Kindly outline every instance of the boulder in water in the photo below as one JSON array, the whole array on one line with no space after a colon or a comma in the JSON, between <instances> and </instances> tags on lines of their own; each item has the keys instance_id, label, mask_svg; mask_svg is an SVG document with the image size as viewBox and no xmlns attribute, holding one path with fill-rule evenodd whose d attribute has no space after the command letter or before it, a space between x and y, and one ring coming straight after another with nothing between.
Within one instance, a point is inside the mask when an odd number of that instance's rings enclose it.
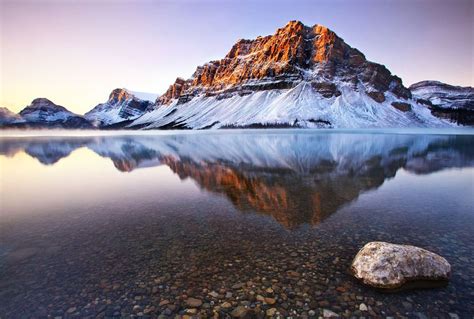
<instances>
[{"instance_id":1,"label":"boulder in water","mask_svg":"<svg viewBox=\"0 0 474 319\"><path fill-rule=\"evenodd\" d=\"M407 284L412 284L417 282L445 284L449 279L451 267L446 259L430 251L417 247L409 245L401 245L384 242L370 242L363 247L354 258L351 267L351 271L353 275L367 285L378 288L387 289L396 289L401 288Z\"/></svg>"}]
</instances>

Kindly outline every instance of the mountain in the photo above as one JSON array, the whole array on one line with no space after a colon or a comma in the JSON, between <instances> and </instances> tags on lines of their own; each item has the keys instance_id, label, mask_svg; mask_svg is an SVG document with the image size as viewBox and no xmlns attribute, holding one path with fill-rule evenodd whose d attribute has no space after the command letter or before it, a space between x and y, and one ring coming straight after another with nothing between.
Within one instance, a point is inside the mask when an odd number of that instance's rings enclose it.
<instances>
[{"instance_id":1,"label":"mountain","mask_svg":"<svg viewBox=\"0 0 474 319\"><path fill-rule=\"evenodd\" d=\"M72 128L91 129L95 127L106 127L111 125L115 125L135 119L153 107L155 101L158 96L154 94L129 91L125 89L115 89L111 93L107 102L98 105L88 112L83 116L75 114L45 98L38 98L34 100L18 114L12 112L5 108L0 108L0 126L4 128Z\"/></svg>"},{"instance_id":2,"label":"mountain","mask_svg":"<svg viewBox=\"0 0 474 319\"><path fill-rule=\"evenodd\" d=\"M410 86L409 88L415 98L417 98L419 103L426 104L431 110L434 115L441 118L445 118L460 124L469 125L474 125L474 88L470 87L465 87L455 86L436 81L421 81Z\"/></svg>"},{"instance_id":3,"label":"mountain","mask_svg":"<svg viewBox=\"0 0 474 319\"><path fill-rule=\"evenodd\" d=\"M239 40L223 59L209 62L197 68L192 77L188 79L178 78L157 101L155 109L144 114L128 126L134 128L187 128L191 129L241 127L393 127L419 126L444 126L451 125L445 120L436 118L426 107L413 99L410 90L403 86L401 79L391 74L385 66L368 61L360 51L351 47L332 31L322 25L306 26L298 21L292 21L272 35L249 40Z\"/></svg>"},{"instance_id":4,"label":"mountain","mask_svg":"<svg viewBox=\"0 0 474 319\"><path fill-rule=\"evenodd\" d=\"M117 88L110 93L109 98L106 103L101 103L85 114L85 118L92 122L95 126L103 127L122 122L135 119L143 114L148 110L153 107L153 102L147 99L154 97L150 94L139 92L134 94L134 92L121 88Z\"/></svg>"},{"instance_id":5,"label":"mountain","mask_svg":"<svg viewBox=\"0 0 474 319\"><path fill-rule=\"evenodd\" d=\"M414 97L428 101L432 104L442 108L465 109L474 110L474 88L470 87L465 87L455 86L436 81L422 81L412 85L409 87Z\"/></svg>"},{"instance_id":6,"label":"mountain","mask_svg":"<svg viewBox=\"0 0 474 319\"><path fill-rule=\"evenodd\" d=\"M36 98L16 116L17 120L3 125L3 127L10 128L62 128L83 129L92 128L91 123L82 116L72 113L62 106L54 104L53 102L45 98Z\"/></svg>"},{"instance_id":7,"label":"mountain","mask_svg":"<svg viewBox=\"0 0 474 319\"><path fill-rule=\"evenodd\" d=\"M22 120L21 116L11 111L7 108L3 107L0 107L0 126L5 125L11 124L17 122L21 122Z\"/></svg>"}]
</instances>

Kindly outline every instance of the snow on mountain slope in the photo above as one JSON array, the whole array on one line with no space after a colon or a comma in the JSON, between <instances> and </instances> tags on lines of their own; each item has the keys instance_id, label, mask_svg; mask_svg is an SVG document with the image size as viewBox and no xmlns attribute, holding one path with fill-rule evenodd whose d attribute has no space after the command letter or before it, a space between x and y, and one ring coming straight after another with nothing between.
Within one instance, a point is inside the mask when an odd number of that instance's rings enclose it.
<instances>
[{"instance_id":1,"label":"snow on mountain slope","mask_svg":"<svg viewBox=\"0 0 474 319\"><path fill-rule=\"evenodd\" d=\"M110 93L109 98L106 103L101 103L85 114L85 117L95 125L101 127L137 118L153 106L153 102L139 98L132 92L125 89L115 89Z\"/></svg>"},{"instance_id":2,"label":"snow on mountain slope","mask_svg":"<svg viewBox=\"0 0 474 319\"><path fill-rule=\"evenodd\" d=\"M474 110L474 88L468 87L453 86L437 81L421 81L410 86L409 88L414 96L417 98L426 100L431 102L433 105L444 108L460 108Z\"/></svg>"},{"instance_id":3,"label":"snow on mountain slope","mask_svg":"<svg viewBox=\"0 0 474 319\"><path fill-rule=\"evenodd\" d=\"M23 120L20 115L17 114L4 107L0 107L0 125L9 124L23 121Z\"/></svg>"},{"instance_id":4,"label":"snow on mountain slope","mask_svg":"<svg viewBox=\"0 0 474 319\"><path fill-rule=\"evenodd\" d=\"M178 78L159 99L153 110L143 114L127 127L150 129L188 128L193 129L236 127L332 127L336 128L446 126L453 125L446 120L437 118L423 105L416 102L407 88L403 86L401 79L393 75L382 65L368 61L360 51L348 45L332 31L321 25L307 26L298 21L291 21L285 26L277 30L275 34L251 40L239 40L224 58L198 67L192 77L186 80Z\"/></svg>"},{"instance_id":5,"label":"snow on mountain slope","mask_svg":"<svg viewBox=\"0 0 474 319\"><path fill-rule=\"evenodd\" d=\"M142 92L129 90L127 91L129 92L139 99L146 101L149 101L154 103L159 96L159 94L144 92Z\"/></svg>"},{"instance_id":6,"label":"snow on mountain slope","mask_svg":"<svg viewBox=\"0 0 474 319\"><path fill-rule=\"evenodd\" d=\"M470 87L462 87L450 85L436 81L422 81L409 86L417 102L423 104L430 109L432 114L437 117L441 118L460 125L470 126L474 126L474 88Z\"/></svg>"},{"instance_id":7,"label":"snow on mountain slope","mask_svg":"<svg viewBox=\"0 0 474 319\"><path fill-rule=\"evenodd\" d=\"M219 99L215 97L199 96L184 104L179 104L175 100L169 105L163 105L154 110L143 115L132 123L131 127L139 126L146 129L175 127L201 129L205 128L246 127L259 124L266 126L324 127L341 128L382 127L422 127L426 126L435 127L450 126L448 122L434 117L427 108L410 101L411 112L406 112L394 108L391 103L398 99L389 93L383 103L378 103L365 94L342 87L340 96L328 99L323 97L311 87L310 83L303 81L292 89L259 91L245 96L235 95L227 99Z\"/></svg>"},{"instance_id":8,"label":"snow on mountain slope","mask_svg":"<svg viewBox=\"0 0 474 319\"><path fill-rule=\"evenodd\" d=\"M19 114L24 121L21 124L25 126L40 127L51 127L74 128L92 128L91 124L82 116L71 112L62 106L54 104L53 102L45 98L38 98L33 100L31 104L23 109Z\"/></svg>"}]
</instances>

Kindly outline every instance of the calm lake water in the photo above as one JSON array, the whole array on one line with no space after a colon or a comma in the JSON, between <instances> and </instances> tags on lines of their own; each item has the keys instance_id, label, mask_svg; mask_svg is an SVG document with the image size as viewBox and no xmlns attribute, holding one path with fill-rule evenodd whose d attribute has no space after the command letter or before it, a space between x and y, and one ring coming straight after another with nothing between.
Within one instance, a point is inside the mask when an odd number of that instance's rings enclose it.
<instances>
[{"instance_id":1,"label":"calm lake water","mask_svg":"<svg viewBox=\"0 0 474 319\"><path fill-rule=\"evenodd\" d=\"M431 131L391 131L226 130L214 132L163 132L129 135L119 132L96 136L97 132L57 133L53 136L17 136L5 134L0 140L1 196L0 245L0 318L58 317L69 318L173 317L177 314L204 317L228 317L246 312L248 317L319 317L331 311L345 317L473 318L474 307L474 131L464 131L435 134ZM352 258L365 243L376 240L416 245L441 254L452 264L452 277L448 287L386 294L364 286L347 274Z\"/></svg>"}]
</instances>

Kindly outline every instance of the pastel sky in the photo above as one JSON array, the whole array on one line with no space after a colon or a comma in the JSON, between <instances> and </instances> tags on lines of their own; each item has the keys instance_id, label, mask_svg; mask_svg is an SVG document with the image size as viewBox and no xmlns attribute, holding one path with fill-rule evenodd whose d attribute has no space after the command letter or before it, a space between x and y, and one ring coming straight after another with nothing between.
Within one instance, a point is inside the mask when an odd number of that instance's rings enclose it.
<instances>
[{"instance_id":1,"label":"pastel sky","mask_svg":"<svg viewBox=\"0 0 474 319\"><path fill-rule=\"evenodd\" d=\"M359 1L323 0L319 1L241 0L114 1L110 0L0 0L0 31L1 37L0 64L0 105L17 112L37 97L46 97L76 113L84 113L100 102L104 102L113 88L122 87L137 91L163 93L176 77L190 77L196 66L213 59L222 58L237 39L271 34L290 20L300 20L308 25L322 24L333 30L349 44L363 52L369 60L384 64L408 85L421 80L434 79L457 85L474 86L473 63L473 48L474 12L472 0L363 0Z\"/></svg>"}]
</instances>

